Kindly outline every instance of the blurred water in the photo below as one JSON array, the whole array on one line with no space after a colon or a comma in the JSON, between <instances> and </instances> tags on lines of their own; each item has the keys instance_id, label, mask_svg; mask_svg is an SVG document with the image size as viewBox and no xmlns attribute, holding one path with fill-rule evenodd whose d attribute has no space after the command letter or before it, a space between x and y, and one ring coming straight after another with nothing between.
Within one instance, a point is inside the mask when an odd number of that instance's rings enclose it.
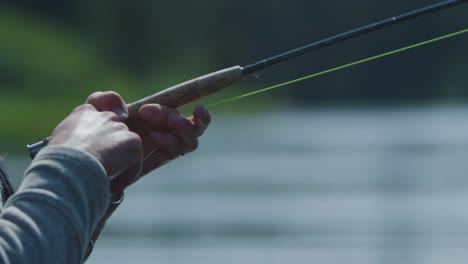
<instances>
[{"instance_id":1,"label":"blurred water","mask_svg":"<svg viewBox=\"0 0 468 264\"><path fill-rule=\"evenodd\" d=\"M466 263L468 259L468 120L468 106L424 107L321 109L243 116L214 116L214 122L203 139L198 151L164 167L129 189L125 202L112 218L88 263L177 263L320 263L399 264Z\"/></svg>"}]
</instances>

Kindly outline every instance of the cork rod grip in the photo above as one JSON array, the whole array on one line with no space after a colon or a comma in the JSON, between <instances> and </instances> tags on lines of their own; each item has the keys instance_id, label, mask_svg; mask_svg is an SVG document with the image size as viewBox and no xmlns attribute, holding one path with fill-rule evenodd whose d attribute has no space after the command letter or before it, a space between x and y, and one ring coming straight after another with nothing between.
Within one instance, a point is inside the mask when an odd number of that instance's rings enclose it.
<instances>
[{"instance_id":1,"label":"cork rod grip","mask_svg":"<svg viewBox=\"0 0 468 264\"><path fill-rule=\"evenodd\" d=\"M138 112L141 106L148 104L155 103L164 105L175 108L200 99L223 89L242 79L243 75L243 69L239 66L235 66L196 78L169 88L150 96L144 98L128 105L129 117L128 123L138 119ZM32 159L33 159L38 152L48 144L50 137L49 137L41 141L27 146L27 148Z\"/></svg>"},{"instance_id":2,"label":"cork rod grip","mask_svg":"<svg viewBox=\"0 0 468 264\"><path fill-rule=\"evenodd\" d=\"M128 105L129 116L131 120L136 115L142 105L154 103L176 108L198 100L223 89L242 79L242 67L238 66L234 66L193 79L166 89L155 94L139 100Z\"/></svg>"}]
</instances>

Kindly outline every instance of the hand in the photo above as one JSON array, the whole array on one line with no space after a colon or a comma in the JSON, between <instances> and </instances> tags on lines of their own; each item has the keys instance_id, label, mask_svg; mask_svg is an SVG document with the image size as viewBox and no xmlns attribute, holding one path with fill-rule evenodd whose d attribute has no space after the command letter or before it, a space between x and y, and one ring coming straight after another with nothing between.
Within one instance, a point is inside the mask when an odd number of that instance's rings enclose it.
<instances>
[{"instance_id":1,"label":"hand","mask_svg":"<svg viewBox=\"0 0 468 264\"><path fill-rule=\"evenodd\" d=\"M144 159L141 174L135 180L140 178L155 169L184 154L194 151L198 146L198 139L205 131L211 120L209 112L202 106L194 107L193 116L189 118L184 118L178 110L157 104L149 104L142 106L139 110L139 116L133 117L126 121L131 131L137 133L142 140L143 154ZM124 122L127 118L128 111L122 98L116 92L95 92L87 99L87 103L92 104L99 111L112 111L120 116ZM126 181L121 184L116 181L112 184L126 187L131 184Z\"/></svg>"},{"instance_id":2,"label":"hand","mask_svg":"<svg viewBox=\"0 0 468 264\"><path fill-rule=\"evenodd\" d=\"M114 194L122 190L119 185L112 185L112 182L130 183L134 181L141 172L142 164L142 154L141 139L137 134L130 132L127 126L121 121L123 110L115 110L116 113L112 112L100 112L90 104L86 104L78 107L56 127L49 142L49 145L58 145L71 147L85 152L93 156L100 161L109 176L111 183L111 192Z\"/></svg>"},{"instance_id":3,"label":"hand","mask_svg":"<svg viewBox=\"0 0 468 264\"><path fill-rule=\"evenodd\" d=\"M129 123L130 129L140 135L143 141L143 151L145 159L143 165L142 176L157 168L182 155L192 152L198 148L198 138L203 135L211 120L211 116L205 107L198 105L194 109L191 117L187 118L183 117L180 112L176 109L157 104L149 104L142 106L139 110L139 117L131 119Z\"/></svg>"}]
</instances>

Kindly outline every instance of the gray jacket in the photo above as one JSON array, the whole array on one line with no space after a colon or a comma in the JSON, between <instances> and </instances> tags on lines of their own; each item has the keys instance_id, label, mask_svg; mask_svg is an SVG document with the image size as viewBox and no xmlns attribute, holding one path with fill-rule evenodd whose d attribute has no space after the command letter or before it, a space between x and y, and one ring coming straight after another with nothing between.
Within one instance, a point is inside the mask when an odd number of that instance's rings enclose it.
<instances>
[{"instance_id":1,"label":"gray jacket","mask_svg":"<svg viewBox=\"0 0 468 264\"><path fill-rule=\"evenodd\" d=\"M98 161L86 153L70 148L54 146L45 148L39 152L25 173L24 178L18 190L14 194L3 166L0 161L0 199L0 263L10 264L25 263L76 263L80 264L84 262L91 252L94 242L98 237L106 221L122 200L123 195L114 198L110 197L108 180L105 170Z\"/></svg>"}]
</instances>

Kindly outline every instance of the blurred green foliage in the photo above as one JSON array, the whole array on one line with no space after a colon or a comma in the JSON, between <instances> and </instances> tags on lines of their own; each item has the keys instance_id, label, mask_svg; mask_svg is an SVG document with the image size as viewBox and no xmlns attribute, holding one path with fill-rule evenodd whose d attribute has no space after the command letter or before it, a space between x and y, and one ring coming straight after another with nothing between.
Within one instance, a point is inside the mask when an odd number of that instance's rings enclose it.
<instances>
[{"instance_id":1,"label":"blurred green foliage","mask_svg":"<svg viewBox=\"0 0 468 264\"><path fill-rule=\"evenodd\" d=\"M58 26L46 20L24 15L17 11L2 9L0 13L0 36L2 36L0 43L0 85L1 89L0 106L2 128L0 132L3 144L14 145L22 145L26 142L44 137L51 133L51 129L77 105L83 102L90 93L105 87L116 89L124 95L131 96L130 88L135 85L124 75L104 64L90 47L78 37ZM16 148L7 145L7 150L15 152Z\"/></svg>"},{"instance_id":2,"label":"blurred green foliage","mask_svg":"<svg viewBox=\"0 0 468 264\"><path fill-rule=\"evenodd\" d=\"M283 1L188 1L64 0L0 0L0 142L1 149L13 153L23 152L24 144L33 142L49 135L56 124L91 93L100 90L116 90L129 102L180 82L222 68L239 64L243 65L316 40L406 11L433 3L438 1L417 0L406 2L360 0L356 1L331 0L322 2L301 0ZM214 111L244 112L296 104L368 102L372 103L429 100L459 100L468 98L466 66L468 55L468 36L458 38L345 71L332 76L326 76L287 88L215 108ZM354 40L296 60L263 72L260 78L247 78L243 83L204 101L208 103L335 66L465 28L468 24L467 6L445 11Z\"/></svg>"}]
</instances>

